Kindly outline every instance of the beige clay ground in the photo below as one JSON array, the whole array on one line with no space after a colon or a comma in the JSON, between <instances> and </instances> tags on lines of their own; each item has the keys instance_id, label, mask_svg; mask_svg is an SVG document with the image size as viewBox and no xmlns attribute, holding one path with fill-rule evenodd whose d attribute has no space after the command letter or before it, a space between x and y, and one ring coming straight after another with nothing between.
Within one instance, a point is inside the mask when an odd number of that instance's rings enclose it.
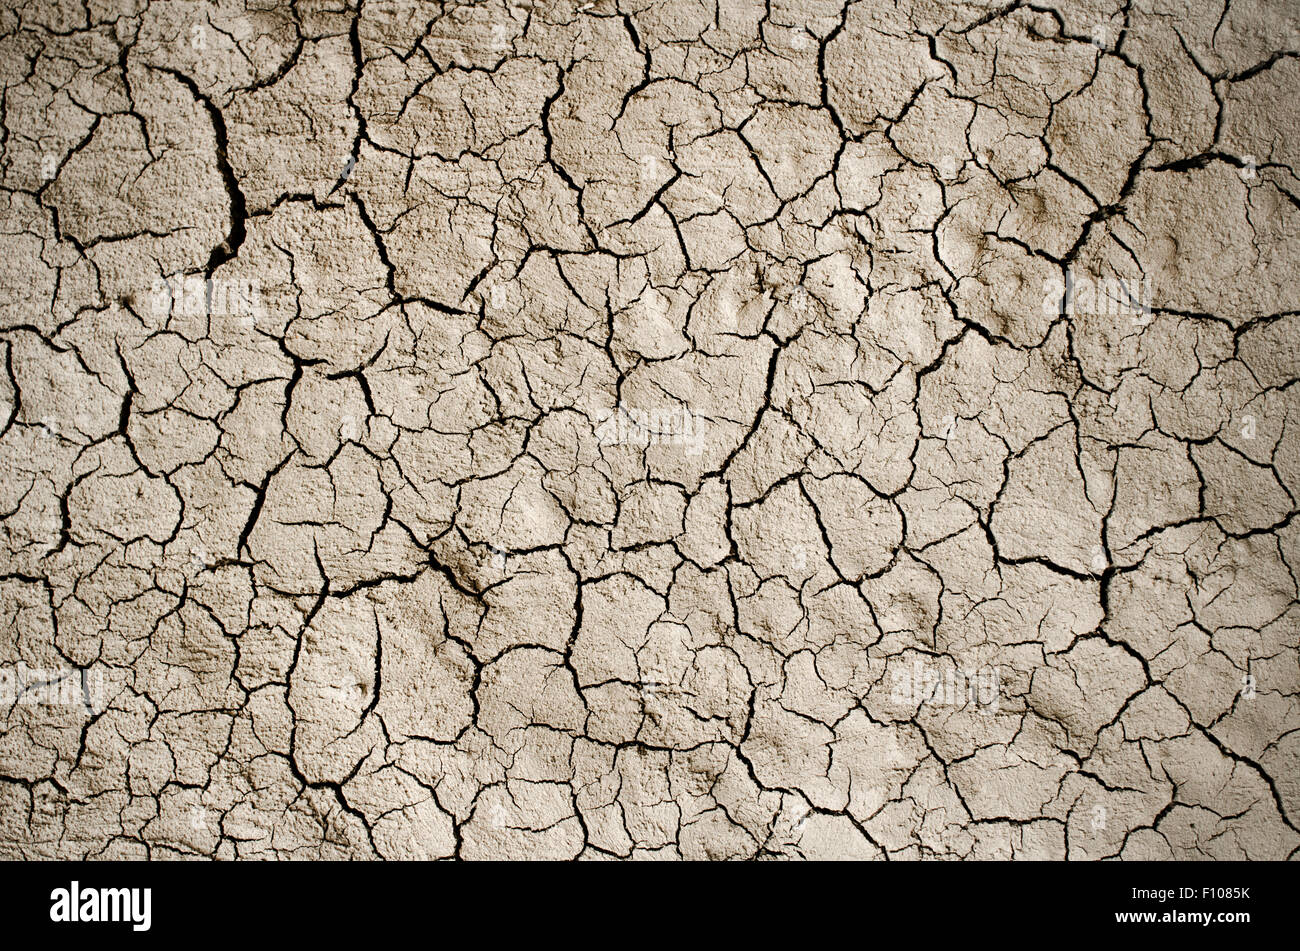
<instances>
[{"instance_id":1,"label":"beige clay ground","mask_svg":"<svg viewBox=\"0 0 1300 951\"><path fill-rule=\"evenodd\" d=\"M1098 0L1051 5L863 0L535 0L523 3L6 1L1 12L0 513L0 854L5 857L1286 858L1300 849L1300 178L1300 7L1285 1Z\"/></svg>"}]
</instances>

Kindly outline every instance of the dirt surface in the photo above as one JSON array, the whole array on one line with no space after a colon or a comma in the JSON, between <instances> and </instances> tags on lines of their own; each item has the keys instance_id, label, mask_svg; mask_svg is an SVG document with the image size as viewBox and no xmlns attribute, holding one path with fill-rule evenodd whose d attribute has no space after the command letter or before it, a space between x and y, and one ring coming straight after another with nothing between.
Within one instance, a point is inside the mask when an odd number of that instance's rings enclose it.
<instances>
[{"instance_id":1,"label":"dirt surface","mask_svg":"<svg viewBox=\"0 0 1300 951\"><path fill-rule=\"evenodd\" d=\"M513 5L397 2L6 2L0 14L0 187L7 207L0 236L0 856L24 857L410 858L1288 858L1300 847L1300 251L1300 6L1287 2L1136 0L1047 5L865 0L536 0Z\"/></svg>"}]
</instances>

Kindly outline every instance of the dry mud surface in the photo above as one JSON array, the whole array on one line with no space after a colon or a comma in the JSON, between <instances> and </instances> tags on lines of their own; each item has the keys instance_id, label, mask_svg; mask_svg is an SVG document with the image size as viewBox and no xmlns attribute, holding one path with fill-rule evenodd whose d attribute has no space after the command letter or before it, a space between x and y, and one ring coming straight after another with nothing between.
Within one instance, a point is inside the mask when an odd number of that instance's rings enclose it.
<instances>
[{"instance_id":1,"label":"dry mud surface","mask_svg":"<svg viewBox=\"0 0 1300 951\"><path fill-rule=\"evenodd\" d=\"M530 3L7 1L0 13L0 174L6 208L0 240L0 613L0 854L6 857L231 858L1288 858L1300 848L1299 522L1300 464L1300 36L1294 2L1112 0L1051 5L859 0L534 0Z\"/></svg>"}]
</instances>

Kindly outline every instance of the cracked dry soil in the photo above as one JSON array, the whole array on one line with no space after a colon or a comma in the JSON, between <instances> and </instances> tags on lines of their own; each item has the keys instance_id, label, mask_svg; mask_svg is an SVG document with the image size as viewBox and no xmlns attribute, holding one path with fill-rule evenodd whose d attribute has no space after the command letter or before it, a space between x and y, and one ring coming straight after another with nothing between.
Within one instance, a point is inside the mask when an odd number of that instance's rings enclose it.
<instances>
[{"instance_id":1,"label":"cracked dry soil","mask_svg":"<svg viewBox=\"0 0 1300 951\"><path fill-rule=\"evenodd\" d=\"M1283 1L1090 0L1071 4L853 0L543 0L479 3L6 1L0 15L0 172L6 209L0 241L0 612L0 852L4 857L231 858L1289 858L1300 848L1300 254L1300 7Z\"/></svg>"}]
</instances>

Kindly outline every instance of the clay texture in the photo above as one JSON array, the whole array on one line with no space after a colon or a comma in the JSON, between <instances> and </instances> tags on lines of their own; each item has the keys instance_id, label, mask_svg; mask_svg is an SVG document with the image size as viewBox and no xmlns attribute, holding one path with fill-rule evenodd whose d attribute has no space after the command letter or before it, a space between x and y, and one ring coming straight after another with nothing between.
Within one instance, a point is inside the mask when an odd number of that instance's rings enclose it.
<instances>
[{"instance_id":1,"label":"clay texture","mask_svg":"<svg viewBox=\"0 0 1300 951\"><path fill-rule=\"evenodd\" d=\"M1300 6L1265 0L1082 0L1076 3L790 0L8 2L0 13L0 368L0 856L7 858L1285 859L1300 847L1300 55Z\"/></svg>"}]
</instances>

